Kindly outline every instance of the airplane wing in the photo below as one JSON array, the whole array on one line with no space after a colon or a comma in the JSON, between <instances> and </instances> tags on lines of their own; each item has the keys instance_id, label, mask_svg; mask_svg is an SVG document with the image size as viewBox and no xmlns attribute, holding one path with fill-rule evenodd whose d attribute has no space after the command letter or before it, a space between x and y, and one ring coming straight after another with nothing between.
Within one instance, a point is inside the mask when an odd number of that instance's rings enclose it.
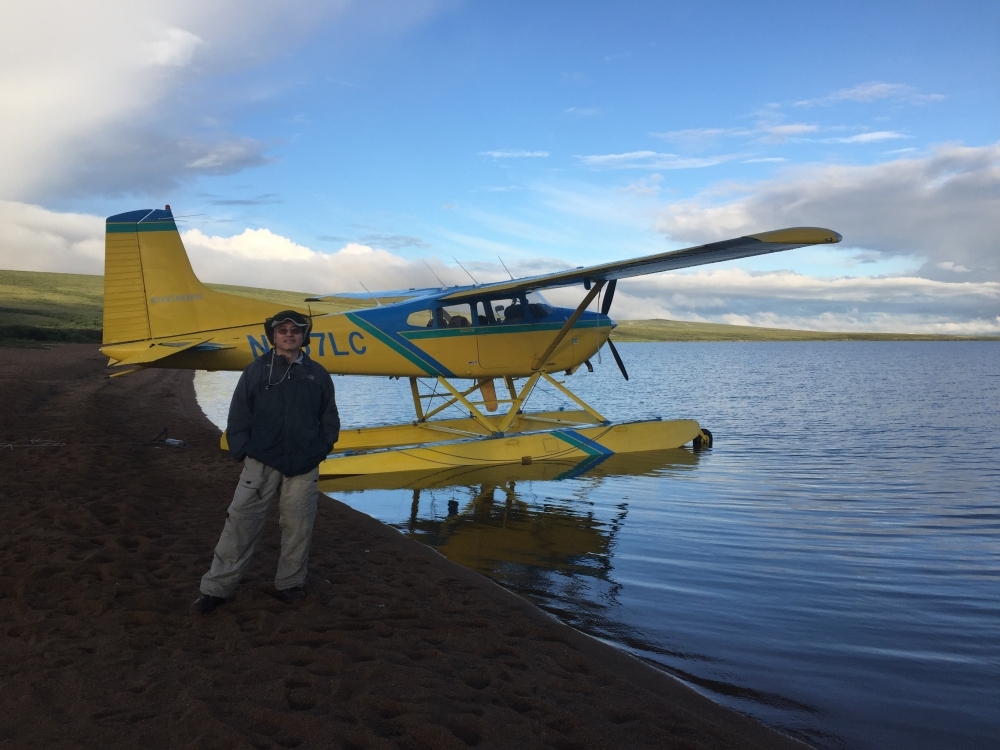
<instances>
[{"instance_id":1,"label":"airplane wing","mask_svg":"<svg viewBox=\"0 0 1000 750\"><path fill-rule=\"evenodd\" d=\"M306 298L305 302L316 302L331 298L384 300L401 301L440 292L442 287L420 288L414 288L395 290L378 290L374 292L340 292Z\"/></svg>"},{"instance_id":2,"label":"airplane wing","mask_svg":"<svg viewBox=\"0 0 1000 750\"><path fill-rule=\"evenodd\" d=\"M828 229L809 227L799 227L766 232L689 248L626 260L531 277L480 285L473 288L465 288L441 297L442 301L454 302L481 297L484 291L508 295L540 289L569 286L574 284L613 280L777 252L815 244L832 244L841 242L841 234Z\"/></svg>"}]
</instances>

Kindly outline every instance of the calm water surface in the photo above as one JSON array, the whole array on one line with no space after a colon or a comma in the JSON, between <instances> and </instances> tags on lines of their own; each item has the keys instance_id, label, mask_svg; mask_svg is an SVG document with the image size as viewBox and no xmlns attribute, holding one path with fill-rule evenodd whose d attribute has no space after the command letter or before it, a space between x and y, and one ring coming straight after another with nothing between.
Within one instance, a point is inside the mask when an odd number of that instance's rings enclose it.
<instances>
[{"instance_id":1,"label":"calm water surface","mask_svg":"<svg viewBox=\"0 0 1000 750\"><path fill-rule=\"evenodd\" d=\"M715 433L715 448L698 455L682 451L627 465L607 463L586 474L557 481L519 476L520 466L502 475L460 477L447 486L332 494L526 596L572 625L618 645L662 667L716 700L823 748L1000 748L1000 345L992 342L818 342L814 343L696 343L619 345L633 380L625 383L608 356L593 374L579 373L570 380L576 391L614 421L656 416L697 419ZM345 426L412 420L407 382L337 377L335 382ZM195 386L206 414L222 425L236 374L198 373ZM552 395L535 392L533 410L562 403Z\"/></svg>"}]
</instances>

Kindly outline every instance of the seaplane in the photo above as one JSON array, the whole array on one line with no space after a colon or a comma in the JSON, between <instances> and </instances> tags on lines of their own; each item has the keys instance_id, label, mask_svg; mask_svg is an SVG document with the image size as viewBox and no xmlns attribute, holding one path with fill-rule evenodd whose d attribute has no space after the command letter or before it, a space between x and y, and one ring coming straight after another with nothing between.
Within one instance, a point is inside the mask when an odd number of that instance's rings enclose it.
<instances>
[{"instance_id":1,"label":"seaplane","mask_svg":"<svg viewBox=\"0 0 1000 750\"><path fill-rule=\"evenodd\" d=\"M627 381L627 368L609 336L617 323L609 316L618 280L814 245L841 242L841 234L822 228L797 226L631 259L491 283L366 293L378 303L373 307L315 314L311 305L344 294L307 297L297 309L312 318L311 343L306 352L333 374L409 379L415 419L394 425L345 427L334 450L319 468L323 479L446 471L463 467L526 466L543 462L596 464L612 456L691 447L695 451L711 447L712 435L694 419L655 419L614 423L574 393L566 382L606 345ZM210 289L195 276L169 206L117 214L106 219L106 233L102 351L117 377L149 367L203 370L240 370L270 348L261 326L281 305ZM576 407L557 411L528 411L528 400L539 383L547 383ZM541 294L545 289L580 286L583 296L576 308L553 307ZM443 417L448 410L461 409L462 417Z\"/></svg>"}]
</instances>

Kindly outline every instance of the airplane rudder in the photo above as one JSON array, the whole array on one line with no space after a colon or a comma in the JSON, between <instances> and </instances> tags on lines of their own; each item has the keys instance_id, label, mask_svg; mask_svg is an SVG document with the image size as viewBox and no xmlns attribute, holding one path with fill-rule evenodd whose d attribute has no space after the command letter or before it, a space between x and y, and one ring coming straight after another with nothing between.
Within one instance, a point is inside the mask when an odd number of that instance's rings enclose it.
<instances>
[{"instance_id":1,"label":"airplane rudder","mask_svg":"<svg viewBox=\"0 0 1000 750\"><path fill-rule=\"evenodd\" d=\"M137 229L137 222L149 214L151 210L140 210L108 217L106 224L103 323L103 343L107 344L146 339L150 337L150 332L142 265Z\"/></svg>"}]
</instances>

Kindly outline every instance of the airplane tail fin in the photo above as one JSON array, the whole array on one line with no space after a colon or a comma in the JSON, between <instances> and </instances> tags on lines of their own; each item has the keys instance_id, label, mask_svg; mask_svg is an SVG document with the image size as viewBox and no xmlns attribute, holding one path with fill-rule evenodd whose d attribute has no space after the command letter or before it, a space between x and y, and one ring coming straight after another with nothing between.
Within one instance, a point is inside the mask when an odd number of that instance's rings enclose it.
<instances>
[{"instance_id":1,"label":"airplane tail fin","mask_svg":"<svg viewBox=\"0 0 1000 750\"><path fill-rule=\"evenodd\" d=\"M274 313L274 304L210 290L195 276L169 207L164 210L136 210L107 218L104 287L103 343L107 345L197 333L264 322L266 317Z\"/></svg>"}]
</instances>

